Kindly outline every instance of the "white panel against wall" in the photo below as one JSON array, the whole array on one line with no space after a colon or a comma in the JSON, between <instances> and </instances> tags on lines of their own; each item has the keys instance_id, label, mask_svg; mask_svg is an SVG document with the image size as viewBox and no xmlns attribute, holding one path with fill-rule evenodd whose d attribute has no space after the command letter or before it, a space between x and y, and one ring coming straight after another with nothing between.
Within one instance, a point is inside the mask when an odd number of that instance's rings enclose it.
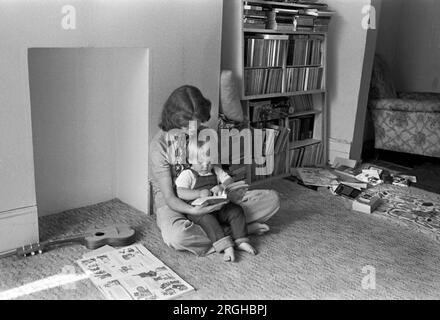
<instances>
[{"instance_id":1,"label":"white panel against wall","mask_svg":"<svg viewBox=\"0 0 440 320\"><path fill-rule=\"evenodd\" d=\"M147 189L148 101L148 58L146 49L94 48L45 49L37 48L29 50L29 61L36 189L38 209L41 216L96 203L118 197L137 208L146 212Z\"/></svg>"},{"instance_id":2,"label":"white panel against wall","mask_svg":"<svg viewBox=\"0 0 440 320\"><path fill-rule=\"evenodd\" d=\"M330 28L328 42L328 61L327 88L329 92L329 137L336 140L342 140L351 144L353 137L361 83L363 65L367 35L367 31L362 26L362 21L365 16L362 12L363 7L370 4L371 0L327 0L326 2L335 13L330 24ZM332 152L332 148L330 144L329 149L330 157Z\"/></svg>"},{"instance_id":3,"label":"white panel against wall","mask_svg":"<svg viewBox=\"0 0 440 320\"><path fill-rule=\"evenodd\" d=\"M143 212L148 212L148 164L149 100L149 56L147 50L133 49L123 49L113 63L119 79L115 83L119 90L113 90L113 103L115 138L114 142L115 158L115 196L124 202ZM125 63L120 63L122 59Z\"/></svg>"},{"instance_id":4,"label":"white panel against wall","mask_svg":"<svg viewBox=\"0 0 440 320\"><path fill-rule=\"evenodd\" d=\"M112 199L112 174L114 165L112 146L112 89L109 85L109 79L115 76L110 63L111 51L88 49L46 49L36 48L29 50L29 77L30 83L35 173L37 204L40 216Z\"/></svg>"}]
</instances>

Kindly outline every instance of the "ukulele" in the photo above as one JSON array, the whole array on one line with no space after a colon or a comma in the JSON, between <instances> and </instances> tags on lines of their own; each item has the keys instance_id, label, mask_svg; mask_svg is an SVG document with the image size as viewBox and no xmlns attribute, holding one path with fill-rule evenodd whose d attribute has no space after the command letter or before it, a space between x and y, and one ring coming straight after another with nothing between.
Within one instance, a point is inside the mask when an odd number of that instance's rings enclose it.
<instances>
[{"instance_id":1,"label":"ukulele","mask_svg":"<svg viewBox=\"0 0 440 320\"><path fill-rule=\"evenodd\" d=\"M89 249L93 250L105 245L118 246L124 246L132 244L134 241L136 231L129 226L124 224L120 224L104 228L88 231L83 234L75 235L55 240L49 240L28 245L15 249L0 254L0 258L12 256L26 257L30 255L40 254L44 252L48 247L58 245L75 243L84 245Z\"/></svg>"}]
</instances>

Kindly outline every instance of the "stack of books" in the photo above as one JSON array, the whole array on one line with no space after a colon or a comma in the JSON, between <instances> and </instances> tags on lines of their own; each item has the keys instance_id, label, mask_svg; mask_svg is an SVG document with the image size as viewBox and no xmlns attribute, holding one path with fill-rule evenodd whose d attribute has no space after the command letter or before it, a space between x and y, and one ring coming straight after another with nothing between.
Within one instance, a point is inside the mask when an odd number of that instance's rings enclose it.
<instances>
[{"instance_id":1,"label":"stack of books","mask_svg":"<svg viewBox=\"0 0 440 320\"><path fill-rule=\"evenodd\" d=\"M250 112L250 116L249 118L252 123L270 121L278 119L287 117L289 114L289 112L294 112L290 105L288 99L274 99L272 100L255 100L249 102Z\"/></svg>"},{"instance_id":2,"label":"stack of books","mask_svg":"<svg viewBox=\"0 0 440 320\"><path fill-rule=\"evenodd\" d=\"M320 18L316 18L314 22L314 32L327 32L329 27L330 19L330 17L318 17Z\"/></svg>"},{"instance_id":3,"label":"stack of books","mask_svg":"<svg viewBox=\"0 0 440 320\"><path fill-rule=\"evenodd\" d=\"M245 4L244 6L243 15L243 27L245 28L264 29L266 28L267 20L266 12L264 11L262 6L250 5Z\"/></svg>"},{"instance_id":4,"label":"stack of books","mask_svg":"<svg viewBox=\"0 0 440 320\"><path fill-rule=\"evenodd\" d=\"M289 168L287 158L289 151L288 145L289 129L285 127L271 124L268 124L266 128L263 129L263 152L259 151L262 157L254 157L255 164L253 165L252 176L252 181L256 181L267 178L269 176L276 176L282 174L289 173ZM273 159L273 166L269 165L270 159ZM268 139L269 135L274 136L273 140ZM268 133L269 129L271 133Z\"/></svg>"},{"instance_id":5,"label":"stack of books","mask_svg":"<svg viewBox=\"0 0 440 320\"><path fill-rule=\"evenodd\" d=\"M267 29L271 29L281 31L298 31L321 32L327 32L330 19L334 12L328 10L326 4L323 7L317 8L308 7L276 8L266 12L267 16Z\"/></svg>"},{"instance_id":6,"label":"stack of books","mask_svg":"<svg viewBox=\"0 0 440 320\"><path fill-rule=\"evenodd\" d=\"M324 36L314 35L293 35L289 40L287 56L287 66L321 65L322 61L322 44L324 40Z\"/></svg>"},{"instance_id":7,"label":"stack of books","mask_svg":"<svg viewBox=\"0 0 440 320\"><path fill-rule=\"evenodd\" d=\"M323 67L302 67L300 68L286 68L286 86L285 91L288 92L305 91L314 90L318 90L322 89Z\"/></svg>"},{"instance_id":8,"label":"stack of books","mask_svg":"<svg viewBox=\"0 0 440 320\"><path fill-rule=\"evenodd\" d=\"M312 96L310 95L297 95L289 98L289 104L291 108L289 109L289 113L301 112L305 111L309 111L313 110L313 105Z\"/></svg>"},{"instance_id":9,"label":"stack of books","mask_svg":"<svg viewBox=\"0 0 440 320\"><path fill-rule=\"evenodd\" d=\"M280 67L279 69L246 69L244 73L245 89L245 95L255 95L275 93L282 93L282 81L283 71Z\"/></svg>"},{"instance_id":10,"label":"stack of books","mask_svg":"<svg viewBox=\"0 0 440 320\"><path fill-rule=\"evenodd\" d=\"M296 31L296 15L300 12L295 9L285 9L277 8L267 12L267 28L280 31Z\"/></svg>"},{"instance_id":11,"label":"stack of books","mask_svg":"<svg viewBox=\"0 0 440 320\"><path fill-rule=\"evenodd\" d=\"M322 155L323 149L321 143L315 144L299 148L292 149L290 152L290 167L309 167L320 165L322 160Z\"/></svg>"},{"instance_id":12,"label":"stack of books","mask_svg":"<svg viewBox=\"0 0 440 320\"><path fill-rule=\"evenodd\" d=\"M245 67L282 67L285 50L285 45L288 39L288 35L268 35L263 34L250 36L245 38Z\"/></svg>"},{"instance_id":13,"label":"stack of books","mask_svg":"<svg viewBox=\"0 0 440 320\"><path fill-rule=\"evenodd\" d=\"M305 117L289 119L290 139L291 142L309 139L313 137L314 116L310 115Z\"/></svg>"},{"instance_id":14,"label":"stack of books","mask_svg":"<svg viewBox=\"0 0 440 320\"><path fill-rule=\"evenodd\" d=\"M294 22L295 30L293 31L313 31L314 29L314 22L315 18L313 16L305 15L296 15L295 18Z\"/></svg>"},{"instance_id":15,"label":"stack of books","mask_svg":"<svg viewBox=\"0 0 440 320\"><path fill-rule=\"evenodd\" d=\"M249 102L250 112L250 118L251 122L256 122L261 121L270 120L274 118L272 112L273 110L272 105L272 101L270 100L260 100L258 101L251 101Z\"/></svg>"}]
</instances>

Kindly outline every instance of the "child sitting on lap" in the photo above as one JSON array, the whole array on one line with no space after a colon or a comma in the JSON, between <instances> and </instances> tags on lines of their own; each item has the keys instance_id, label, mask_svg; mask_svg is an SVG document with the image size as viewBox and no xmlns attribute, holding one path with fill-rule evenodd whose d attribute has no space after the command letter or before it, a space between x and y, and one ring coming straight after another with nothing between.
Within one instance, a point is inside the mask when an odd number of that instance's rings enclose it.
<instances>
[{"instance_id":1,"label":"child sitting on lap","mask_svg":"<svg viewBox=\"0 0 440 320\"><path fill-rule=\"evenodd\" d=\"M187 215L187 218L202 227L212 242L214 249L218 252L223 252L225 261L235 261L234 248L234 243L238 250L242 250L254 255L258 253L249 243L247 236L247 231L245 215L241 206L232 202L228 202L218 211L209 214L199 215ZM192 164L190 169L183 170L177 178L175 182L178 197L185 201L190 202L198 198L222 194L226 186L234 182L232 178L218 166L212 166L210 162L209 151L209 142L199 142L196 149L197 159L197 163ZM226 224L230 226L232 236L226 236L221 224Z\"/></svg>"}]
</instances>

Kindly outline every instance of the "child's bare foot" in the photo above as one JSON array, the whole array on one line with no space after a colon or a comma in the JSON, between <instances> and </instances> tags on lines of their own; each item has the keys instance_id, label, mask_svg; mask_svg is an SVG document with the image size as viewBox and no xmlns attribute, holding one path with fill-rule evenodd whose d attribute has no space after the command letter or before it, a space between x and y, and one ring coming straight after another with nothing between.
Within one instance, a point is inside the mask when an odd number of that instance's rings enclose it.
<instances>
[{"instance_id":1,"label":"child's bare foot","mask_svg":"<svg viewBox=\"0 0 440 320\"><path fill-rule=\"evenodd\" d=\"M256 249L247 242L242 242L237 246L238 250L244 251L249 253L253 255L256 255L258 253Z\"/></svg>"},{"instance_id":2,"label":"child's bare foot","mask_svg":"<svg viewBox=\"0 0 440 320\"><path fill-rule=\"evenodd\" d=\"M234 248L233 247L229 247L224 250L224 261L229 262L234 262L235 260Z\"/></svg>"}]
</instances>

